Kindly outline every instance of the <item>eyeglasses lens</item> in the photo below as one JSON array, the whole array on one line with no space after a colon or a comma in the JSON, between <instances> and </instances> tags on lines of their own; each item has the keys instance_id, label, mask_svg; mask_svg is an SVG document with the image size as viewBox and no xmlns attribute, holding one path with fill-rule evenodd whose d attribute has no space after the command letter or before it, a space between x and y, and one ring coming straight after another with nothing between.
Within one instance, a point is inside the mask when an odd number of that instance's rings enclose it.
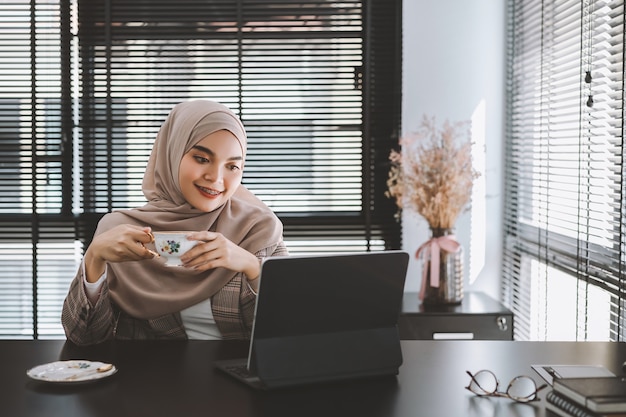
<instances>
[{"instance_id":1,"label":"eyeglasses lens","mask_svg":"<svg viewBox=\"0 0 626 417\"><path fill-rule=\"evenodd\" d=\"M529 377L521 376L512 380L506 393L513 399L517 401L529 401L533 400L536 394L537 388L533 379Z\"/></svg>"},{"instance_id":2,"label":"eyeglasses lens","mask_svg":"<svg viewBox=\"0 0 626 417\"><path fill-rule=\"evenodd\" d=\"M492 394L496 392L498 383L497 379L494 374L489 371L484 370L475 374L470 382L469 389L476 394L481 395L488 395Z\"/></svg>"}]
</instances>

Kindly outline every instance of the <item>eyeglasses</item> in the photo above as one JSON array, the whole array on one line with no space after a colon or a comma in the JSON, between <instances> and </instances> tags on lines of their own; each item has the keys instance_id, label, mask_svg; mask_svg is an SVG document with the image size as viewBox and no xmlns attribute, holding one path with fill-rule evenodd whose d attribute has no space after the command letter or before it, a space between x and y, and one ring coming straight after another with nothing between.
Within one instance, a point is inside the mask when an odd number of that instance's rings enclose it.
<instances>
[{"instance_id":1,"label":"eyeglasses","mask_svg":"<svg viewBox=\"0 0 626 417\"><path fill-rule=\"evenodd\" d=\"M537 393L548 386L546 384L537 387L534 380L528 376L518 376L511 380L505 392L498 391L499 382L494 373L488 370L482 370L474 374L466 370L471 379L470 384L465 388L479 396L485 396L504 397L519 402L525 403L538 400Z\"/></svg>"}]
</instances>

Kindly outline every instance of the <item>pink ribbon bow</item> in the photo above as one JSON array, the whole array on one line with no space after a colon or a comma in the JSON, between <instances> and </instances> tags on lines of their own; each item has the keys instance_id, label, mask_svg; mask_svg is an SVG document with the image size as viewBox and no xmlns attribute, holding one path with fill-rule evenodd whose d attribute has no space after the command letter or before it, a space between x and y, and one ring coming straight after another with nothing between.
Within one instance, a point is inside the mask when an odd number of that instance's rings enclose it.
<instances>
[{"instance_id":1,"label":"pink ribbon bow","mask_svg":"<svg viewBox=\"0 0 626 417\"><path fill-rule=\"evenodd\" d=\"M447 235L439 237L432 238L420 246L415 255L417 259L423 251L424 253L424 258L422 282L419 297L422 301L426 292L427 268L427 261L431 259L430 266L430 278L432 287L438 288L440 283L439 281L440 251L442 250L446 252L453 253L458 252L461 246L454 235Z\"/></svg>"}]
</instances>

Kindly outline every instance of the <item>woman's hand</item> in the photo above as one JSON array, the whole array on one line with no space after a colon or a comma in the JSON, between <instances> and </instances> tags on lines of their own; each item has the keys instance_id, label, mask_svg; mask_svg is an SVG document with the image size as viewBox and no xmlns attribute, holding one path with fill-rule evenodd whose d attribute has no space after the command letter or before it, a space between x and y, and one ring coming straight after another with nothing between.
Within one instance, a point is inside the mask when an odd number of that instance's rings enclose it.
<instances>
[{"instance_id":1,"label":"woman's hand","mask_svg":"<svg viewBox=\"0 0 626 417\"><path fill-rule=\"evenodd\" d=\"M240 247L225 237L220 233L205 231L189 233L188 239L198 241L198 243L181 257L184 267L193 268L199 271L204 271L218 267L223 267L236 272L243 272L247 277L249 281L253 281L259 276L260 270L260 265L258 259L255 255Z\"/></svg>"},{"instance_id":2,"label":"woman's hand","mask_svg":"<svg viewBox=\"0 0 626 417\"><path fill-rule=\"evenodd\" d=\"M96 282L103 273L107 262L111 263L129 261L134 261L153 258L156 254L144 247L144 244L152 242L153 238L150 227L143 227L125 224L117 226L96 236L86 251L84 259L86 271L86 278L88 282Z\"/></svg>"}]
</instances>

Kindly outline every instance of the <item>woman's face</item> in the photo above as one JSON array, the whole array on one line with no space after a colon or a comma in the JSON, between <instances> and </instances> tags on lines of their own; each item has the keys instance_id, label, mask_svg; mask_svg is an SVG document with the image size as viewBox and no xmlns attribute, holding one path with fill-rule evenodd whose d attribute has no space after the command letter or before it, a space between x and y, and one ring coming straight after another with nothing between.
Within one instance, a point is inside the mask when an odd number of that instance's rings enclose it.
<instances>
[{"instance_id":1,"label":"woman's face","mask_svg":"<svg viewBox=\"0 0 626 417\"><path fill-rule=\"evenodd\" d=\"M241 183L243 171L243 153L238 140L230 131L220 130L205 137L183 156L179 170L179 182L183 196L192 207L205 212L213 211L224 204L233 194Z\"/></svg>"}]
</instances>

